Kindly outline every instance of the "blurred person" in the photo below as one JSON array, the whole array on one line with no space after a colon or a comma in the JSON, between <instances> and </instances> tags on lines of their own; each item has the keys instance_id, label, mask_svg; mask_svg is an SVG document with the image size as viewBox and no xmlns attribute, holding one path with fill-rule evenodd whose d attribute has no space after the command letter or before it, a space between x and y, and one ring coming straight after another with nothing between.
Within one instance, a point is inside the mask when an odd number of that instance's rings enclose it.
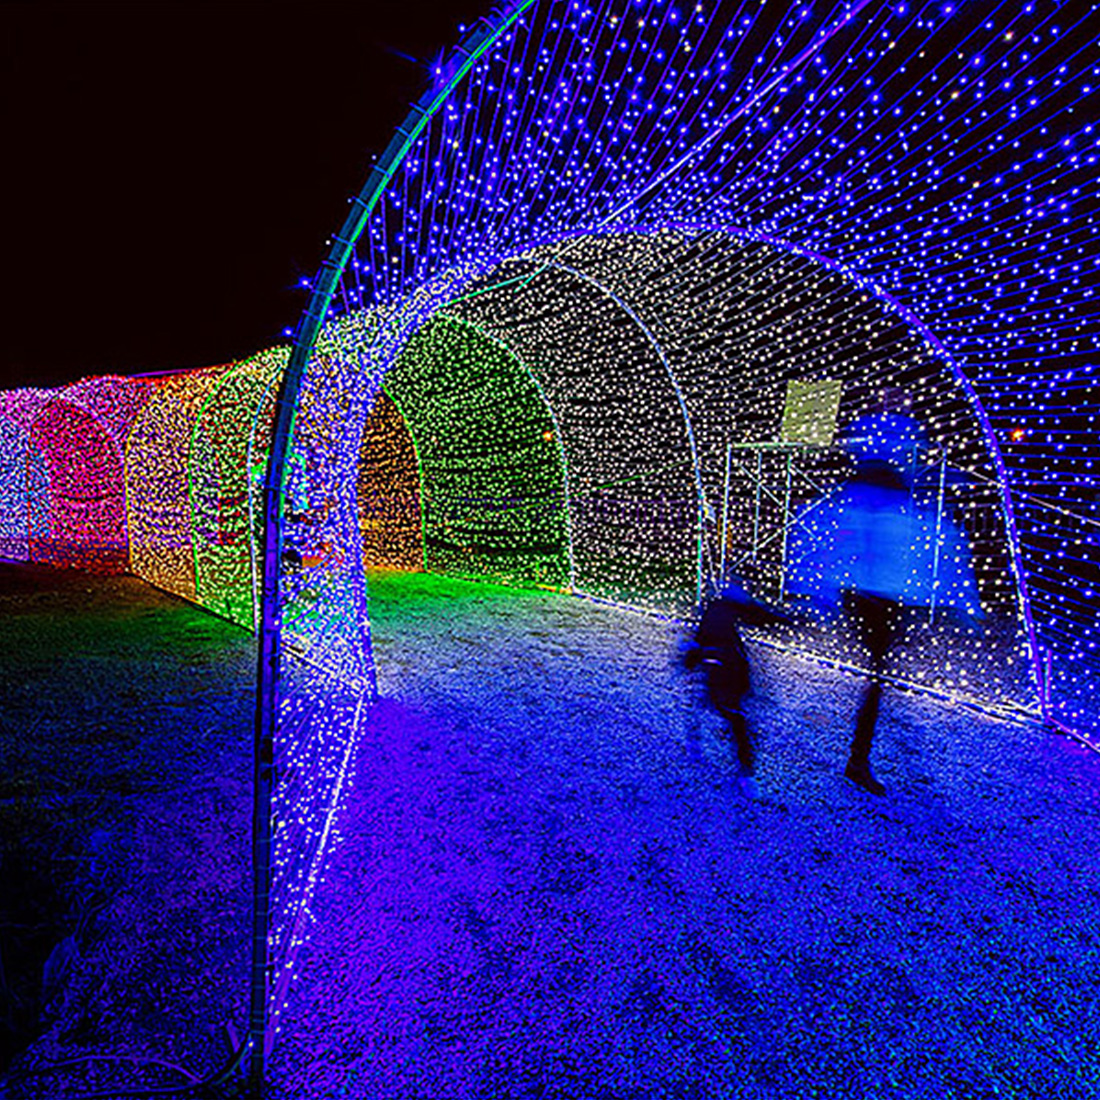
<instances>
[{"instance_id":1,"label":"blurred person","mask_svg":"<svg viewBox=\"0 0 1100 1100\"><path fill-rule=\"evenodd\" d=\"M741 632L741 625L760 626L787 619L781 611L752 597L739 580L731 580L704 607L694 638L685 655L685 663L689 671L700 667L705 675L709 701L725 723L725 736L735 748L738 762L738 785L747 794L755 798L756 737L747 724L743 704L751 689L750 663Z\"/></svg>"},{"instance_id":2,"label":"blurred person","mask_svg":"<svg viewBox=\"0 0 1100 1100\"><path fill-rule=\"evenodd\" d=\"M934 516L917 506L912 491L923 434L915 419L896 413L880 413L858 419L847 430L847 445L857 462L854 474L812 511L802 529L793 535L789 549L789 592L811 596L821 605L839 605L850 620L867 656L869 677L858 708L845 776L865 791L882 796L886 790L872 770L870 759L883 689L883 675L890 658L903 638L904 607L929 605L935 591L937 602L978 618L981 612L965 540L947 515Z\"/></svg>"}]
</instances>

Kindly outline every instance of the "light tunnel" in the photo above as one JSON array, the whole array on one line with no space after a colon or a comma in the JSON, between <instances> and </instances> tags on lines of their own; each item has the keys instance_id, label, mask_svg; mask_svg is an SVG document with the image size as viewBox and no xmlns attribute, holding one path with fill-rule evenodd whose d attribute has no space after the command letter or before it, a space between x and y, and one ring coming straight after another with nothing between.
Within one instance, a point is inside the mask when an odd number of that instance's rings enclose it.
<instances>
[{"instance_id":1,"label":"light tunnel","mask_svg":"<svg viewBox=\"0 0 1100 1100\"><path fill-rule=\"evenodd\" d=\"M124 451L128 434L146 396L146 387L140 382L117 376L98 376L56 391L11 391L0 402L0 441L3 488L0 492L0 553L10 559L110 573L126 571L129 559L129 534L126 521Z\"/></svg>"},{"instance_id":2,"label":"light tunnel","mask_svg":"<svg viewBox=\"0 0 1100 1100\"><path fill-rule=\"evenodd\" d=\"M690 621L701 598L736 573L767 599L786 600L789 551L805 518L841 484L854 467L845 427L882 408L903 411L921 424L922 444L911 451L915 506L932 519L945 582L939 609L924 607L891 671L901 683L989 708L1038 709L1035 641L1004 470L986 411L950 356L907 311L872 283L803 250L720 227L625 227L608 232L569 235L482 263L474 276L442 276L440 292L398 306L390 317L351 312L322 331L297 416L286 484L286 512L282 628L288 649L283 723L297 718L322 689L338 718L286 739L282 751L296 769L312 758L313 785L275 791L276 817L300 821L301 836L282 835L273 859L306 875L302 852L321 851L323 811L345 784L365 666L373 677L370 625L372 567L379 565L558 591L562 598L592 598L629 610ZM757 641L858 668L859 652L845 632L802 621L758 634ZM295 966L294 923L283 917L271 949L280 966L270 1003L277 1019ZM974 563L973 589L950 591L950 557ZM951 610L985 615L982 631ZM302 879L284 897L309 896Z\"/></svg>"},{"instance_id":3,"label":"light tunnel","mask_svg":"<svg viewBox=\"0 0 1100 1100\"><path fill-rule=\"evenodd\" d=\"M307 445L295 457L288 491L289 535L306 575L322 579L355 553L325 529L339 496L354 491L359 560L364 567L415 570L553 590L687 619L702 595L735 573L768 598L785 598L786 549L804 514L850 471L843 426L880 407L904 407L925 428L925 446L913 454L921 503L962 525L977 569L979 590L971 600L998 619L1000 672L985 700L992 703L1009 675L1028 703L1027 646L1019 582L1004 516L1005 491L976 403L946 357L885 297L816 258L726 230L611 232L554 242L503 260L415 329L371 390L356 459L324 492L312 481L323 452ZM287 357L278 349L234 365L162 378L132 428L127 449L132 568L142 576L246 626L255 626L262 534L260 482L267 458L276 389ZM969 643L962 633L915 660L915 681L974 694L982 685L944 679L942 666ZM792 437L784 420L791 385L829 396L821 420ZM327 361L341 372L361 354L373 321L365 317L332 342Z\"/></svg>"},{"instance_id":4,"label":"light tunnel","mask_svg":"<svg viewBox=\"0 0 1100 1100\"><path fill-rule=\"evenodd\" d=\"M64 392L0 394L0 554L22 560L114 563L257 632L256 883L250 1036L260 1063L276 1029L375 688L370 579L382 570L427 573L549 591L688 622L704 596L735 574L760 596L786 605L799 594L795 565L808 532L852 469L864 417L902 413L920 426L904 456L934 573L912 608L913 629L893 671L901 684L1028 716L1080 737L1098 726L1090 687L1100 667L1095 608L1100 579L1095 490L1100 393L1095 356L1097 257L1096 9L1054 0L1046 6L979 3L929 9L859 0L827 12L804 5L729 5L515 0L476 25L432 77L334 234L292 342L239 363ZM802 621L756 633L756 641L853 668L863 659L852 639Z\"/></svg>"},{"instance_id":5,"label":"light tunnel","mask_svg":"<svg viewBox=\"0 0 1100 1100\"><path fill-rule=\"evenodd\" d=\"M688 620L701 597L735 574L776 602L787 595L788 549L807 516L851 471L844 426L883 408L903 410L922 425L925 441L912 452L918 506L938 514L944 539L957 527L967 538L943 551L974 561L976 591L949 592L947 560L940 602L990 614L994 627L979 641L931 612L903 679L994 704L1010 690L1021 707L1035 702L1024 599L1005 513L1005 488L980 407L951 362L888 298L819 260L772 243L719 230L619 231L555 242L503 260L431 314L406 342L377 382L362 436L356 488L364 567L387 566L549 589ZM798 393L826 395L816 420L792 427L790 396ZM837 657L827 634L793 637L780 631L772 640ZM332 356L346 367L361 353L363 328L350 326ZM289 539L303 530L292 519Z\"/></svg>"},{"instance_id":6,"label":"light tunnel","mask_svg":"<svg viewBox=\"0 0 1100 1100\"><path fill-rule=\"evenodd\" d=\"M800 4L759 7L518 1L478 24L444 62L373 168L319 270L291 346L266 481L259 694L259 790L271 792L274 819L301 823L271 857L306 883L343 788L360 726L347 718L374 688L368 579L358 492L365 435L386 394L405 420L418 467L425 566L537 585L547 543L521 522L531 498L501 508L511 483L500 461L527 462L545 419L560 451L560 489L548 453L530 492L550 506L559 496L569 572L565 592L681 618L727 570L743 575L760 595L783 599L804 522L851 466L836 431L877 409L901 408L921 425L910 462L923 542L939 565L972 560L972 591L921 593L927 617L897 670L903 680L988 705L1023 705L1049 723L1090 724L1094 711L1081 690L1098 657L1087 578L1097 575L1086 491L1098 405L1085 339L1094 310L1095 146L1086 105L1098 84L1089 52L1096 20L1073 6L954 5L939 12L865 0L825 13ZM487 382L503 369L503 353L531 412L514 414L499 453L465 408L445 419L456 435L445 447L415 405L430 389L401 382L412 370L468 381L470 360L483 354ZM271 955L279 975L292 974L302 889L286 886L272 902ZM859 648L821 631L795 629L760 640L858 666ZM267 1005L277 1021L288 977L268 985L257 963L253 992L254 1035ZM277 784L280 763L318 757L310 792ZM1068 383L1081 410L1043 437L1044 411ZM306 482L321 507L309 534L283 506ZM945 606L985 613L984 636L943 614ZM463 478L443 478L448 452L466 457ZM306 556L304 543L345 549L341 559ZM434 380L430 388L455 410L465 399ZM298 716L330 700L307 730ZM456 359L429 370L426 351ZM476 386L485 413L500 404Z\"/></svg>"}]
</instances>

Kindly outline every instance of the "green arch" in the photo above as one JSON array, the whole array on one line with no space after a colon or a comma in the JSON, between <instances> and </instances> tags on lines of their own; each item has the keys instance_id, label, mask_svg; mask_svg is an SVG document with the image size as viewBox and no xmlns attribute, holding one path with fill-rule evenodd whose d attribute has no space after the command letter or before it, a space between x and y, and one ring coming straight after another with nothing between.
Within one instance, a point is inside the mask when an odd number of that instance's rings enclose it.
<instances>
[{"instance_id":1,"label":"green arch","mask_svg":"<svg viewBox=\"0 0 1100 1100\"><path fill-rule=\"evenodd\" d=\"M419 463L425 568L430 572L492 580L516 586L567 589L570 584L570 544L566 470L560 438L548 405L532 376L509 349L467 322L438 314L414 335L383 381L383 390L399 409L412 434Z\"/></svg>"},{"instance_id":2,"label":"green arch","mask_svg":"<svg viewBox=\"0 0 1100 1100\"><path fill-rule=\"evenodd\" d=\"M222 376L205 397L191 432L187 470L196 593L197 601L216 613L252 630L256 624L255 557L262 535L258 529L252 480L258 456L266 456L271 417L257 424L257 413L284 370L289 351L279 348L259 353L237 364Z\"/></svg>"}]
</instances>

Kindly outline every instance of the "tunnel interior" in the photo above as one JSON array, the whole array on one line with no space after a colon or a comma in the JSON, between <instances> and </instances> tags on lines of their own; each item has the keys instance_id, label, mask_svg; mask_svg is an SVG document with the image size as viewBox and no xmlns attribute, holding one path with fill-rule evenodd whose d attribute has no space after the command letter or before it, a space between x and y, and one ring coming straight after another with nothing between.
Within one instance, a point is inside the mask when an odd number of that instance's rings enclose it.
<instances>
[{"instance_id":1,"label":"tunnel interior","mask_svg":"<svg viewBox=\"0 0 1100 1100\"><path fill-rule=\"evenodd\" d=\"M964 596L941 591L941 608L919 608L899 677L924 686L1028 703L1032 689L999 481L975 404L948 358L885 296L814 257L721 230L619 233L570 239L506 259L432 314L395 357L374 397L362 436L357 495L364 566L540 588L689 620L700 599L735 575L762 598L782 603L791 597L791 551L855 467L849 427L870 413L902 414L918 422L921 440L908 451L914 506L933 520L948 578L948 555L972 565L974 588ZM764 631L767 640L837 659L853 658L853 641L838 624L802 623Z\"/></svg>"}]
</instances>

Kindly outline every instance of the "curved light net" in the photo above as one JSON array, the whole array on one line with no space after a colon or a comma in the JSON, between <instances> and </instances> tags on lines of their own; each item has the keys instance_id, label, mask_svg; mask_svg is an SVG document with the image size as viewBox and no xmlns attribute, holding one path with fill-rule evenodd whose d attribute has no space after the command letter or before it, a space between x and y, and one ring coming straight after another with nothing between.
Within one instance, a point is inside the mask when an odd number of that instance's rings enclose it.
<instances>
[{"instance_id":1,"label":"curved light net","mask_svg":"<svg viewBox=\"0 0 1100 1100\"><path fill-rule=\"evenodd\" d=\"M192 532L191 491L188 466L191 437L203 403L228 368L221 366L157 378L154 391L138 416L129 435L125 456L126 496L130 545L130 567L133 572L159 587L190 600L197 600L195 547Z\"/></svg>"},{"instance_id":2,"label":"curved light net","mask_svg":"<svg viewBox=\"0 0 1100 1100\"><path fill-rule=\"evenodd\" d=\"M268 458L275 394L286 360L286 349L273 349L250 358L228 369L205 394L191 430L187 456L187 473L197 602L243 626L255 629L258 610L258 556L262 549L262 506L259 494Z\"/></svg>"},{"instance_id":3,"label":"curved light net","mask_svg":"<svg viewBox=\"0 0 1100 1100\"><path fill-rule=\"evenodd\" d=\"M1082 730L1095 720L1083 687L1097 670L1095 503L1092 492L1098 394L1087 335L1096 280L1096 5L979 3L948 7L854 2L834 6L547 2L509 7L455 51L382 158L334 246L304 319L295 355L308 348L313 317L328 319L303 376L291 445L285 531L294 565L282 579L284 707L298 708L276 731L276 760L348 759L357 739L348 691L372 679L364 559L379 558L377 528L361 522L363 432L388 398L404 420L418 464L424 568L553 589L681 617L732 572L775 599L791 593L790 571L853 465L851 432L868 416L904 412L918 427L908 454L915 535L935 561L914 586L923 617L897 678L984 706L1029 708ZM759 639L858 666L863 660L853 638L804 626L775 630ZM275 875L308 886L317 845L284 845ZM330 763L313 773L314 805L336 806L348 771ZM288 958L294 941L286 894L272 895L273 953ZM302 835L317 835L333 817L295 818Z\"/></svg>"},{"instance_id":4,"label":"curved light net","mask_svg":"<svg viewBox=\"0 0 1100 1100\"><path fill-rule=\"evenodd\" d=\"M440 90L474 54L470 69L411 139L395 143L386 185L364 224L328 312L347 315L329 331L344 382L335 389L371 396L443 324L467 324L466 351L452 355L453 383L481 401L467 365L480 333L531 376L561 445L568 534L568 590L679 614L727 568L748 574L773 596L785 593L784 558L799 515L851 471L842 444L844 426L875 410L904 407L924 430L916 491L941 543L974 563L986 637L930 613L928 645L905 675L930 687L1010 705L1040 706L1074 725L1090 721L1077 687L1097 666L1091 609L1097 518L1091 492L1098 387L1084 338L1095 284L1095 6L971 4L952 9L856 2L833 9L552 3L526 7L504 32L436 69ZM840 389L833 436L819 445L786 438L782 430L791 388L822 382ZM497 462L491 442L471 440L466 467ZM498 528L499 543L480 559L505 558L515 537ZM438 557L434 568L464 574L480 570ZM491 395L483 397L485 418L500 415Z\"/></svg>"}]
</instances>

